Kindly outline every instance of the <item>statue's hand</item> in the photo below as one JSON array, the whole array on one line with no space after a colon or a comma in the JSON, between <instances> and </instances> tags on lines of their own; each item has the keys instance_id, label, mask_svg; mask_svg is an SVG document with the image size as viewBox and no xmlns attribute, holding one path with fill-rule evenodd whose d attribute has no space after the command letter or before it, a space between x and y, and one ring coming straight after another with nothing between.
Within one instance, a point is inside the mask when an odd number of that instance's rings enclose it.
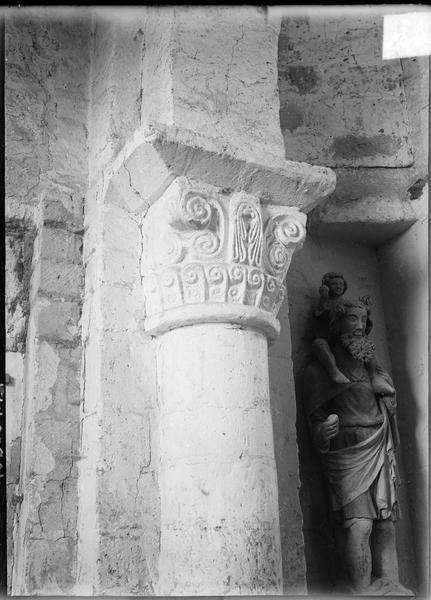
<instances>
[{"instance_id":1,"label":"statue's hand","mask_svg":"<svg viewBox=\"0 0 431 600\"><path fill-rule=\"evenodd\" d=\"M327 419L321 423L320 428L320 436L324 442L329 442L329 440L335 437L339 432L339 420L338 415L332 414L327 417Z\"/></svg>"},{"instance_id":2,"label":"statue's hand","mask_svg":"<svg viewBox=\"0 0 431 600\"><path fill-rule=\"evenodd\" d=\"M322 298L326 300L328 299L329 295L329 287L325 285L322 285L319 289L319 293Z\"/></svg>"}]
</instances>

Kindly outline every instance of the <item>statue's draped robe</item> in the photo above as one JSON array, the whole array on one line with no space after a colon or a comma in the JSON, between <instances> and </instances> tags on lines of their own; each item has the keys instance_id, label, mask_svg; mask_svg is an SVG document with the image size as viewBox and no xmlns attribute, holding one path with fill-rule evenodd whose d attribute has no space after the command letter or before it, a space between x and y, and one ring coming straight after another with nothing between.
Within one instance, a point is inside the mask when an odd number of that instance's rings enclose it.
<instances>
[{"instance_id":1,"label":"statue's draped robe","mask_svg":"<svg viewBox=\"0 0 431 600\"><path fill-rule=\"evenodd\" d=\"M320 363L314 362L308 366L305 373L304 390L307 417L310 425L313 439L321 457L328 486L331 508L336 519L367 518L397 520L400 516L396 490L398 477L394 452L398 438L395 419L387 407L395 404L395 398L386 397L380 400L374 394L367 376L364 381L345 384L334 384ZM319 438L319 426L331 413L339 416L340 429L338 435L325 447ZM392 383L387 373L380 368L378 373Z\"/></svg>"}]
</instances>

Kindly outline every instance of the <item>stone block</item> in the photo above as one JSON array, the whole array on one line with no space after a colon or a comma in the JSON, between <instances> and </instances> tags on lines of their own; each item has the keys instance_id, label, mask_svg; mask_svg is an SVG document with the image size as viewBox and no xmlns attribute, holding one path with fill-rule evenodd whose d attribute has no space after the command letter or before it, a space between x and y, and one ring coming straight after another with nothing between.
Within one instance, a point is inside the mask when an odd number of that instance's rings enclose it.
<instances>
[{"instance_id":1,"label":"stone block","mask_svg":"<svg viewBox=\"0 0 431 600\"><path fill-rule=\"evenodd\" d=\"M103 249L103 271L102 280L106 283L133 287L140 281L139 264L139 255L136 251L137 249L135 246L135 253L128 251L123 251L116 248L112 248L105 246Z\"/></svg>"},{"instance_id":2,"label":"stone block","mask_svg":"<svg viewBox=\"0 0 431 600\"><path fill-rule=\"evenodd\" d=\"M381 44L382 30L380 19L373 13L346 18L342 16L322 18L315 16L283 19L280 33L278 60L280 96L280 115L287 159L308 161L333 167L406 167L412 163L412 153L409 124L406 115L406 98L401 84L402 72L400 64L395 61L381 62Z\"/></svg>"},{"instance_id":3,"label":"stone block","mask_svg":"<svg viewBox=\"0 0 431 600\"><path fill-rule=\"evenodd\" d=\"M60 420L76 419L78 413L72 408L80 405L80 379L81 357L81 346L65 347L52 342L42 341L37 346L36 362L34 366L36 370L35 393L37 397L37 412L41 412L47 417Z\"/></svg>"},{"instance_id":4,"label":"stone block","mask_svg":"<svg viewBox=\"0 0 431 600\"><path fill-rule=\"evenodd\" d=\"M44 491L44 501L40 505L38 513L41 532L45 533L47 539L55 540L64 536L65 534L65 529L63 521L62 506L62 481L53 480L51 479L45 484Z\"/></svg>"},{"instance_id":5,"label":"stone block","mask_svg":"<svg viewBox=\"0 0 431 600\"><path fill-rule=\"evenodd\" d=\"M37 423L37 435L40 440L39 445L41 452L39 455L36 451L34 457L35 472L45 475L46 479L57 480L62 481L69 477L76 477L77 474L75 461L77 450L76 446L79 432L79 424L78 420L79 414L78 410L72 411L69 416L69 420L58 420L47 414L39 414L34 417ZM48 451L53 458L53 463L50 459L47 463L51 468L49 469L43 462L44 457L48 455Z\"/></svg>"},{"instance_id":6,"label":"stone block","mask_svg":"<svg viewBox=\"0 0 431 600\"><path fill-rule=\"evenodd\" d=\"M52 261L58 262L78 264L82 264L82 236L63 229L51 227L43 227L40 233L40 258ZM68 219L64 225L68 225Z\"/></svg>"},{"instance_id":7,"label":"stone block","mask_svg":"<svg viewBox=\"0 0 431 600\"><path fill-rule=\"evenodd\" d=\"M80 311L80 305L76 302L68 301L60 302L62 301L43 302L39 299L37 309L38 314L37 319L37 334L39 338L54 342L79 344L80 335L80 329L79 325Z\"/></svg>"},{"instance_id":8,"label":"stone block","mask_svg":"<svg viewBox=\"0 0 431 600\"><path fill-rule=\"evenodd\" d=\"M113 204L123 209L129 214L133 214L135 219L138 221L143 218L148 207L148 203L146 199L147 194L140 191L138 182L139 172L125 164L121 166L116 174L112 178L104 200L107 205Z\"/></svg>"},{"instance_id":9,"label":"stone block","mask_svg":"<svg viewBox=\"0 0 431 600\"><path fill-rule=\"evenodd\" d=\"M34 276L38 284L37 289L37 293L48 297L52 297L68 299L80 299L82 294L83 280L83 269L80 264L76 264L54 261L50 259L40 259L36 266Z\"/></svg>"},{"instance_id":10,"label":"stone block","mask_svg":"<svg viewBox=\"0 0 431 600\"><path fill-rule=\"evenodd\" d=\"M103 240L107 247L113 249L131 253L139 257L141 248L141 237L139 227L139 221L137 217L133 217L120 207L112 204L104 208L103 217Z\"/></svg>"},{"instance_id":11,"label":"stone block","mask_svg":"<svg viewBox=\"0 0 431 600\"><path fill-rule=\"evenodd\" d=\"M6 388L6 418L7 422L6 435L6 460L8 481L14 481L19 475L19 463L20 455L16 456L13 452L11 447L14 441L21 437L22 429L22 411L24 400L24 355L18 352L6 352L6 372L11 378L9 383ZM18 466L16 462L12 468L12 462L18 457Z\"/></svg>"},{"instance_id":12,"label":"stone block","mask_svg":"<svg viewBox=\"0 0 431 600\"><path fill-rule=\"evenodd\" d=\"M101 588L102 593L108 595L121 595L125 594L133 596L154 595L154 591L147 562L147 548L150 544L148 538L148 532L141 529L135 529L113 534L108 532L102 535L101 542L102 557L99 568L99 575L102 583Z\"/></svg>"},{"instance_id":13,"label":"stone block","mask_svg":"<svg viewBox=\"0 0 431 600\"><path fill-rule=\"evenodd\" d=\"M20 503L16 501L18 497L18 486L20 478L22 434L22 417L24 401L24 355L18 352L6 352L6 372L10 377L10 381L6 387L6 400L5 407L7 427L5 432L6 440L6 518L8 590L11 584L12 569L14 562L14 539L13 532L17 513L19 509Z\"/></svg>"},{"instance_id":14,"label":"stone block","mask_svg":"<svg viewBox=\"0 0 431 600\"><path fill-rule=\"evenodd\" d=\"M215 141L219 152L228 150L230 154L266 165L268 157L283 156L284 150L279 125L276 63L278 28L272 25L264 26L264 14L256 7L239 7L232 10L225 7L213 7L209 9L179 10L176 16L177 22L174 32L176 42L181 50L173 56L174 79L173 86L174 117L178 126L186 123L189 130L202 133L203 137ZM201 35L196 35L198 29Z\"/></svg>"},{"instance_id":15,"label":"stone block","mask_svg":"<svg viewBox=\"0 0 431 600\"><path fill-rule=\"evenodd\" d=\"M37 351L32 366L36 375L34 382L34 394L37 399L37 411L47 411L53 402L54 396L53 388L57 381L58 375L58 368L60 361L57 349L54 344L43 341L35 346Z\"/></svg>"},{"instance_id":16,"label":"stone block","mask_svg":"<svg viewBox=\"0 0 431 600\"><path fill-rule=\"evenodd\" d=\"M83 212L82 208L83 194L73 193L72 189L70 194L59 193L59 190L50 189L43 202L42 211L43 220L46 225L56 227L60 226L72 232L82 232L83 226Z\"/></svg>"},{"instance_id":17,"label":"stone block","mask_svg":"<svg viewBox=\"0 0 431 600\"><path fill-rule=\"evenodd\" d=\"M123 332L107 332L101 345L97 349L101 351L100 364L103 385L105 390L106 400L112 406L124 404L128 410L139 413L144 409L153 407L155 400L155 356L154 347L137 340L134 343L133 338L139 334L132 334L132 341L128 340L130 335Z\"/></svg>"},{"instance_id":18,"label":"stone block","mask_svg":"<svg viewBox=\"0 0 431 600\"><path fill-rule=\"evenodd\" d=\"M136 330L138 322L144 318L144 298L143 291L140 285L132 288L116 286L112 284L105 283L100 286L101 317L103 321L103 327L105 331L121 331L125 335L129 335Z\"/></svg>"},{"instance_id":19,"label":"stone block","mask_svg":"<svg viewBox=\"0 0 431 600\"><path fill-rule=\"evenodd\" d=\"M152 459L151 446L151 418L148 411L139 413L129 409L125 403L114 405L110 403L103 417L102 435L103 459L105 473L100 480L105 491L109 491L117 497L117 502L123 504L124 511L130 514L138 509L136 504L137 498L137 486L141 475L154 467L151 463ZM130 461L131 456L135 457L134 462Z\"/></svg>"},{"instance_id":20,"label":"stone block","mask_svg":"<svg viewBox=\"0 0 431 600\"><path fill-rule=\"evenodd\" d=\"M68 537L62 537L54 541L42 538L26 540L26 552L31 556L35 557L28 574L28 589L31 594L43 589L46 595L63 596L71 593L76 577L76 563L74 559L75 551L75 539Z\"/></svg>"},{"instance_id":21,"label":"stone block","mask_svg":"<svg viewBox=\"0 0 431 600\"><path fill-rule=\"evenodd\" d=\"M58 418L69 418L73 415L73 419L78 415L73 413L72 407L80 405L81 366L82 352L81 346L75 348L60 347L56 348L60 361L57 368L57 376L53 390L54 399L53 406L53 410Z\"/></svg>"},{"instance_id":22,"label":"stone block","mask_svg":"<svg viewBox=\"0 0 431 600\"><path fill-rule=\"evenodd\" d=\"M27 328L27 322L29 310L29 294L31 270L35 232L34 227L29 226L18 218L7 222L7 228L5 246L5 269L6 283L5 287L6 297L6 341L7 349L11 351L23 351L25 347Z\"/></svg>"}]
</instances>

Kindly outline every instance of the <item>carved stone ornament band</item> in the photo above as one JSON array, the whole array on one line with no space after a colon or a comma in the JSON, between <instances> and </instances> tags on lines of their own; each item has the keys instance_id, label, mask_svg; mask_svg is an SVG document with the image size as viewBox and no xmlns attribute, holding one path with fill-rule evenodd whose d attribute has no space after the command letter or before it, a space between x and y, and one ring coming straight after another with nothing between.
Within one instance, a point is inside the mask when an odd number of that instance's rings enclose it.
<instances>
[{"instance_id":1,"label":"carved stone ornament band","mask_svg":"<svg viewBox=\"0 0 431 600\"><path fill-rule=\"evenodd\" d=\"M192 181L184 177L177 177L160 199L150 207L145 220L144 233L144 259L142 263L142 274L146 305L146 331L156 334L181 326L205 322L231 322L261 329L271 338L277 337L280 328L276 316L286 293L284 281L294 250L300 246L305 237L305 215L293 207L267 205L261 206L257 198L244 192L225 192L217 188Z\"/></svg>"}]
</instances>

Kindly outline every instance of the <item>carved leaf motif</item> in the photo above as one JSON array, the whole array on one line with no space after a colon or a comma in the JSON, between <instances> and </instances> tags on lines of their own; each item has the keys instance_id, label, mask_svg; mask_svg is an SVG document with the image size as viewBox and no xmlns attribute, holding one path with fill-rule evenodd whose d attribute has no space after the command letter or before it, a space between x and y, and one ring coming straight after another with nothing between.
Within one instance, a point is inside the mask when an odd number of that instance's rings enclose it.
<instances>
[{"instance_id":1,"label":"carved leaf motif","mask_svg":"<svg viewBox=\"0 0 431 600\"><path fill-rule=\"evenodd\" d=\"M202 265L192 263L185 267L180 278L182 277L184 300L185 303L196 303L205 301L207 284L205 274Z\"/></svg>"},{"instance_id":2,"label":"carved leaf motif","mask_svg":"<svg viewBox=\"0 0 431 600\"><path fill-rule=\"evenodd\" d=\"M195 255L212 256L218 252L220 245L220 239L218 235L211 231L207 231L203 233L195 236L193 242L193 249Z\"/></svg>"},{"instance_id":3,"label":"carved leaf motif","mask_svg":"<svg viewBox=\"0 0 431 600\"><path fill-rule=\"evenodd\" d=\"M274 312L276 314L277 314L283 302L286 295L286 289L284 285L282 285L279 290L275 301Z\"/></svg>"},{"instance_id":4,"label":"carved leaf motif","mask_svg":"<svg viewBox=\"0 0 431 600\"><path fill-rule=\"evenodd\" d=\"M255 206L248 202L243 202L238 205L236 212L235 219L233 258L237 262L254 266L261 266L262 250L262 222L260 212Z\"/></svg>"},{"instance_id":5,"label":"carved leaf motif","mask_svg":"<svg viewBox=\"0 0 431 600\"><path fill-rule=\"evenodd\" d=\"M264 276L261 270L257 269L251 269L248 273L248 277L247 279L249 287L253 288L257 288L261 286L263 284L264 280Z\"/></svg>"},{"instance_id":6,"label":"carved leaf motif","mask_svg":"<svg viewBox=\"0 0 431 600\"><path fill-rule=\"evenodd\" d=\"M241 282L244 278L245 271L243 267L236 265L230 268L230 278L232 282Z\"/></svg>"},{"instance_id":7,"label":"carved leaf motif","mask_svg":"<svg viewBox=\"0 0 431 600\"><path fill-rule=\"evenodd\" d=\"M209 186L201 186L181 179L149 211L145 232L143 275L147 317L164 320L172 309L201 304L212 304L216 315L218 309L216 305L222 303L242 305L276 315L285 293L283 282L294 250L304 238L305 228L294 210L288 212L279 207L263 208L256 199L244 193L235 194L231 197L221 196L218 190ZM270 216L263 228L262 213ZM243 314L255 314L247 309ZM171 313L176 317L180 312Z\"/></svg>"},{"instance_id":8,"label":"carved leaf motif","mask_svg":"<svg viewBox=\"0 0 431 600\"><path fill-rule=\"evenodd\" d=\"M187 188L183 193L176 208L172 213L170 224L171 228L175 230L181 241L183 248L183 252L178 263L189 254L191 259L198 259L212 257L220 251L223 238L223 214L220 206L216 199L207 195L203 192Z\"/></svg>"},{"instance_id":9,"label":"carved leaf motif","mask_svg":"<svg viewBox=\"0 0 431 600\"><path fill-rule=\"evenodd\" d=\"M175 233L171 233L161 240L156 251L156 263L163 265L171 265L180 262L184 255L184 248L179 236Z\"/></svg>"},{"instance_id":10,"label":"carved leaf motif","mask_svg":"<svg viewBox=\"0 0 431 600\"><path fill-rule=\"evenodd\" d=\"M213 265L207 269L208 292L209 302L222 302L226 301L226 296L228 285L227 269L225 265Z\"/></svg>"},{"instance_id":11,"label":"carved leaf motif","mask_svg":"<svg viewBox=\"0 0 431 600\"><path fill-rule=\"evenodd\" d=\"M186 190L181 197L179 205L179 213L175 219L171 222L172 226L179 230L190 229L188 230L204 229L209 226L213 215L213 208L208 198L206 198L203 194L193 190Z\"/></svg>"},{"instance_id":12,"label":"carved leaf motif","mask_svg":"<svg viewBox=\"0 0 431 600\"><path fill-rule=\"evenodd\" d=\"M167 269L162 274L160 278L161 292L161 296L162 302L160 308L162 310L181 305L183 301L182 296L180 282L177 271L173 269Z\"/></svg>"},{"instance_id":13,"label":"carved leaf motif","mask_svg":"<svg viewBox=\"0 0 431 600\"><path fill-rule=\"evenodd\" d=\"M305 237L305 227L291 215L279 215L269 219L266 226L265 238L266 254L269 272L283 279L290 264L294 249L302 242Z\"/></svg>"},{"instance_id":14,"label":"carved leaf motif","mask_svg":"<svg viewBox=\"0 0 431 600\"><path fill-rule=\"evenodd\" d=\"M279 243L273 243L270 247L268 257L270 263L274 271L281 274L288 265L288 261L289 257L286 247Z\"/></svg>"}]
</instances>

